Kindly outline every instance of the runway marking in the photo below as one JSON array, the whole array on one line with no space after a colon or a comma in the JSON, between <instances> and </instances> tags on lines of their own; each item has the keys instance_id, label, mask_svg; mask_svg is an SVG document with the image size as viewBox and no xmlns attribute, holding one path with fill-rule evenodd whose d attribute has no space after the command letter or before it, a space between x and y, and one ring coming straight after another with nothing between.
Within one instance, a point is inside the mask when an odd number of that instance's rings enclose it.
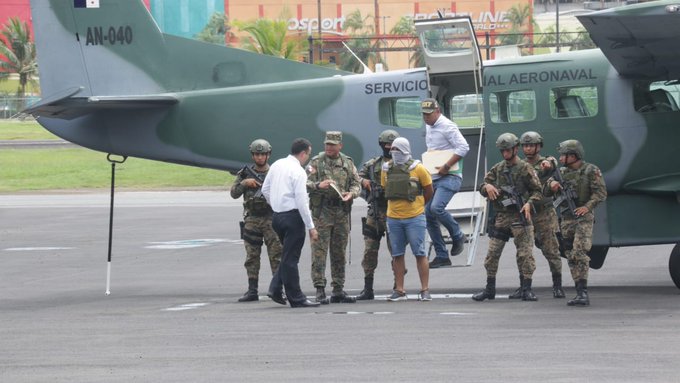
<instances>
[{"instance_id":1,"label":"runway marking","mask_svg":"<svg viewBox=\"0 0 680 383\"><path fill-rule=\"evenodd\" d=\"M473 294L458 294L454 293L448 294L431 294L432 299L471 299ZM375 300L386 300L391 295L375 295ZM416 294L407 294L408 300L418 300L418 295ZM500 298L507 297L506 295L496 295L496 298Z\"/></svg>"},{"instance_id":2,"label":"runway marking","mask_svg":"<svg viewBox=\"0 0 680 383\"><path fill-rule=\"evenodd\" d=\"M152 245L146 246L144 248L151 249L182 249L203 247L210 246L220 243L242 244L244 240L210 239L194 239L192 240L164 241L162 242L148 242Z\"/></svg>"},{"instance_id":3,"label":"runway marking","mask_svg":"<svg viewBox=\"0 0 680 383\"><path fill-rule=\"evenodd\" d=\"M460 316L476 315L474 313L470 313L454 312L441 312L440 315Z\"/></svg>"},{"instance_id":4,"label":"runway marking","mask_svg":"<svg viewBox=\"0 0 680 383\"><path fill-rule=\"evenodd\" d=\"M162 309L162 311L182 311L195 309L206 306L210 303L188 303L190 304L185 304L168 308Z\"/></svg>"},{"instance_id":5,"label":"runway marking","mask_svg":"<svg viewBox=\"0 0 680 383\"><path fill-rule=\"evenodd\" d=\"M47 251L60 250L64 250L75 249L72 247L25 247L23 248L7 248L3 250L6 251Z\"/></svg>"},{"instance_id":6,"label":"runway marking","mask_svg":"<svg viewBox=\"0 0 680 383\"><path fill-rule=\"evenodd\" d=\"M335 314L356 315L363 314L382 315L386 315L395 314L395 312L383 311L385 312L370 312L352 311L348 311L344 312L340 311L341 312L316 312L316 314Z\"/></svg>"}]
</instances>

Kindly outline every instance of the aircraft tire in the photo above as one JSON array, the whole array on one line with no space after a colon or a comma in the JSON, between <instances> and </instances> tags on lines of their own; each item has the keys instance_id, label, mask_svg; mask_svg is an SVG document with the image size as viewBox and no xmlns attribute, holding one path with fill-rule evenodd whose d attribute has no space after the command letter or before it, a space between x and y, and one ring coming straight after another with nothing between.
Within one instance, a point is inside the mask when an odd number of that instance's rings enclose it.
<instances>
[{"instance_id":1,"label":"aircraft tire","mask_svg":"<svg viewBox=\"0 0 680 383\"><path fill-rule=\"evenodd\" d=\"M669 260L669 269L670 275L676 287L680 289L680 243L677 243L674 247L670 255Z\"/></svg>"},{"instance_id":2,"label":"aircraft tire","mask_svg":"<svg viewBox=\"0 0 680 383\"><path fill-rule=\"evenodd\" d=\"M588 253L589 258L590 256L590 261L589 266L593 269L599 269L603 266L609 247L607 246L592 246L590 251Z\"/></svg>"}]
</instances>

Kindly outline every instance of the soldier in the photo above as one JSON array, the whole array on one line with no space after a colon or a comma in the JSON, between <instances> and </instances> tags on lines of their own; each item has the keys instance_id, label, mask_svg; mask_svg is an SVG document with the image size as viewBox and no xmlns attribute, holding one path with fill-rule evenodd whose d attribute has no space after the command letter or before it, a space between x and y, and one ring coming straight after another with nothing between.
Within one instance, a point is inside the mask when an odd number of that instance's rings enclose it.
<instances>
[{"instance_id":1,"label":"soldier","mask_svg":"<svg viewBox=\"0 0 680 383\"><path fill-rule=\"evenodd\" d=\"M492 167L485 177L484 182L480 187L480 193L491 201L496 215L494 223L489 225L489 247L484 263L487 274L487 284L484 290L472 296L472 300L479 301L495 298L495 283L499 260L506 242L512 235L517 251L517 263L523 276L522 283L522 301L536 301L537 299L531 288L535 262L532 252L533 244L533 226L531 222L531 213L532 205L539 204L542 198L540 182L533 168L517 156L519 148L519 140L513 133L504 133L499 136L496 143L504 159Z\"/></svg>"},{"instance_id":2,"label":"soldier","mask_svg":"<svg viewBox=\"0 0 680 383\"><path fill-rule=\"evenodd\" d=\"M557 215L552 205L552 198L544 197L540 202L534 205L535 213L532 218L534 229L534 243L540 249L548 262L552 276L554 298L564 298L565 294L562 288L562 263L559 250L559 245L556 234L559 229ZM540 155L543 144L543 137L537 132L530 131L523 133L520 137L520 143L526 160L536 171L542 186L552 174L554 157L547 158ZM514 293L509 296L510 299L520 299L522 295L522 285L523 275L520 270L519 278L520 286Z\"/></svg>"},{"instance_id":3,"label":"soldier","mask_svg":"<svg viewBox=\"0 0 680 383\"><path fill-rule=\"evenodd\" d=\"M254 164L245 166L237 175L236 179L230 190L231 197L235 199L243 196L244 216L244 221L240 222L241 228L241 237L244 241L246 252L246 260L244 264L248 278L248 291L237 301L241 302L258 301L258 284L260 265L260 258L263 241L266 245L272 274L276 272L281 260L282 248L277 235L272 228L272 210L262 193L261 188L269 168L268 162L272 148L268 141L261 139L255 139L249 147Z\"/></svg>"},{"instance_id":4,"label":"soldier","mask_svg":"<svg viewBox=\"0 0 680 383\"><path fill-rule=\"evenodd\" d=\"M605 183L600 170L597 166L584 161L584 148L578 140L567 140L560 143L558 149L560 162L563 166L560 170L564 184L560 184L555 177L549 178L544 187L544 194L549 196L566 195L573 203L565 200L556 208L561 209L562 216L561 229L569 267L576 286L577 295L566 303L570 306L589 306L587 283L590 259L587 254L592 245L592 235L594 220L594 209L598 204L606 199L607 195Z\"/></svg>"},{"instance_id":5,"label":"soldier","mask_svg":"<svg viewBox=\"0 0 680 383\"><path fill-rule=\"evenodd\" d=\"M389 129L382 132L379 136L378 143L382 150L382 155L373 158L364 163L358 174L362 188L362 196L369 203L367 217L362 218L362 232L364 236L365 248L362 262L365 278L365 285L357 300L370 300L374 299L373 283L375 270L378 262L378 254L382 237L386 234L386 221L387 203L381 183L380 176L383 163L391 159L390 151L392 143L399 135L396 131ZM391 254L390 244L388 238L387 245Z\"/></svg>"},{"instance_id":6,"label":"soldier","mask_svg":"<svg viewBox=\"0 0 680 383\"><path fill-rule=\"evenodd\" d=\"M352 200L358 197L360 192L360 183L356 168L351 158L340 152L342 148L342 132L336 131L328 131L325 138L325 151L319 154L312 159L308 168L309 175L307 183L307 189L310 195L310 204L315 226L318 230L319 240L312 242L312 264L311 277L317 290L316 297L318 302L327 303L325 291L326 282L325 273L327 252L331 261L332 291L330 302L335 303L352 303L356 301L355 297L349 296L344 292L346 252L349 234L349 224Z\"/></svg>"}]
</instances>

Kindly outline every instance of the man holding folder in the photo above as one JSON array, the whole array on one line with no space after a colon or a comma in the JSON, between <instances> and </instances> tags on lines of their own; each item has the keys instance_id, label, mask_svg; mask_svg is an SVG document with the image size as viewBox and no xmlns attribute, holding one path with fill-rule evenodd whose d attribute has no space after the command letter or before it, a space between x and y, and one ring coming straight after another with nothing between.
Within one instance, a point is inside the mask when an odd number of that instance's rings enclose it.
<instances>
[{"instance_id":1,"label":"man holding folder","mask_svg":"<svg viewBox=\"0 0 680 383\"><path fill-rule=\"evenodd\" d=\"M469 150L469 146L456 124L443 115L437 101L432 98L428 98L421 102L421 109L426 127L426 141L429 157L440 158L442 152L448 152L439 165L435 165L432 173L434 196L427 204L425 209L427 224L427 229L437 255L429 264L429 268L437 268L452 265L449 257L440 228L440 223L447 229L452 240L451 257L462 253L464 247L465 237L456 221L446 209L449 202L460 189L462 182L462 160ZM424 165L429 167L424 155Z\"/></svg>"}]
</instances>

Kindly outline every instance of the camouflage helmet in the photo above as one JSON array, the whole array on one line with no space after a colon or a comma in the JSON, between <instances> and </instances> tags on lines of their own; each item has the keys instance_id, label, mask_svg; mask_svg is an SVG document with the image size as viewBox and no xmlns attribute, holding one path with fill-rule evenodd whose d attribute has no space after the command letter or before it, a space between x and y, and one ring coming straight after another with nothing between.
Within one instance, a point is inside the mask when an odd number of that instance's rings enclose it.
<instances>
[{"instance_id":1,"label":"camouflage helmet","mask_svg":"<svg viewBox=\"0 0 680 383\"><path fill-rule=\"evenodd\" d=\"M572 140L567 140L560 143L559 142L558 151L561 155L575 154L579 159L583 159L585 154L582 144L577 140L570 139Z\"/></svg>"},{"instance_id":2,"label":"camouflage helmet","mask_svg":"<svg viewBox=\"0 0 680 383\"><path fill-rule=\"evenodd\" d=\"M391 144L396 138L400 137L399 133L394 130L390 129L387 129L380 133L379 138L379 143L386 143Z\"/></svg>"},{"instance_id":3,"label":"camouflage helmet","mask_svg":"<svg viewBox=\"0 0 680 383\"><path fill-rule=\"evenodd\" d=\"M543 140L542 136L538 133L534 131L527 131L520 136L520 144L523 145L532 144L536 144L542 146L543 146Z\"/></svg>"},{"instance_id":4,"label":"camouflage helmet","mask_svg":"<svg viewBox=\"0 0 680 383\"><path fill-rule=\"evenodd\" d=\"M496 147L502 150L505 149L511 149L519 145L519 141L516 135L509 133L502 133L496 141Z\"/></svg>"},{"instance_id":5,"label":"camouflage helmet","mask_svg":"<svg viewBox=\"0 0 680 383\"><path fill-rule=\"evenodd\" d=\"M263 139L256 139L249 145L249 149L251 153L266 154L271 153L272 149L272 148L269 142Z\"/></svg>"}]
</instances>

